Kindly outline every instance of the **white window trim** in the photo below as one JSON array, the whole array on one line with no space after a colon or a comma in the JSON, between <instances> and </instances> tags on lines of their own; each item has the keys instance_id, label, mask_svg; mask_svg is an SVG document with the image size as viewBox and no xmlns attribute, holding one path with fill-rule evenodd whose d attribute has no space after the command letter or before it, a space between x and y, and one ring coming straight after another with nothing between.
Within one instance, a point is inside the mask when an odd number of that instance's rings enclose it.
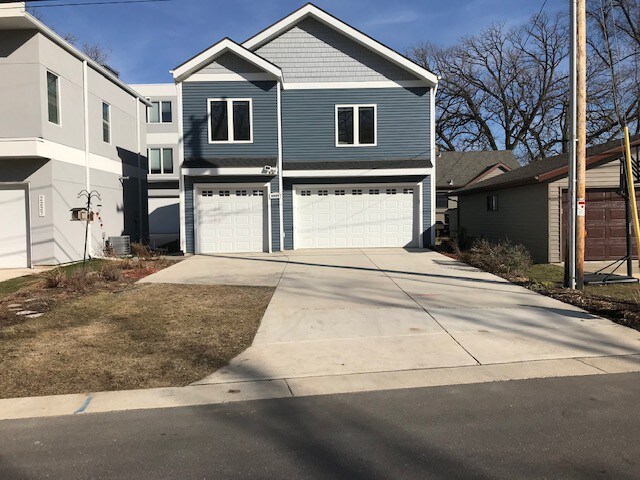
<instances>
[{"instance_id":1,"label":"white window trim","mask_svg":"<svg viewBox=\"0 0 640 480\"><path fill-rule=\"evenodd\" d=\"M364 147L377 147L378 134L377 123L377 104L337 104L335 107L335 146L339 148ZM354 112L353 118L354 132L354 144L339 144L338 117L338 112L339 108L353 108ZM374 109L374 143L361 144L359 140L359 108L366 107Z\"/></svg>"},{"instance_id":2,"label":"white window trim","mask_svg":"<svg viewBox=\"0 0 640 480\"><path fill-rule=\"evenodd\" d=\"M108 128L109 141L105 141L104 136L104 131L105 130L101 129L102 139L104 143L111 144L112 142L112 135L111 122L112 118L111 113L111 105L107 102L103 100L101 104L101 109L100 114L101 112L102 128L106 124ZM108 117L108 121L105 121L103 111L104 105L107 105Z\"/></svg>"},{"instance_id":3,"label":"white window trim","mask_svg":"<svg viewBox=\"0 0 640 480\"><path fill-rule=\"evenodd\" d=\"M154 177L161 177L159 176L168 177L173 177L177 175L176 171L175 160L175 155L173 147L168 146L164 147L152 147L147 147L147 158L149 163L148 168L148 174ZM150 150L160 150L160 173L151 173L150 156ZM173 172L169 173L164 173L164 150L172 150L172 158Z\"/></svg>"},{"instance_id":4,"label":"white window trim","mask_svg":"<svg viewBox=\"0 0 640 480\"><path fill-rule=\"evenodd\" d=\"M45 86L47 94L47 119L49 124L61 127L62 125L61 99L61 88L60 75L51 70L47 69L46 71L47 73L45 76ZM52 122L49 120L48 103L48 79L46 75L50 73L56 77L57 103L58 119L58 123Z\"/></svg>"},{"instance_id":5,"label":"white window trim","mask_svg":"<svg viewBox=\"0 0 640 480\"><path fill-rule=\"evenodd\" d=\"M159 122L154 122L150 121L149 114L149 109L153 107L147 107L146 119L146 123L151 125L164 124L173 124L173 106L171 100L149 100L150 103L159 103ZM162 103L169 103L171 106L171 121L167 122L163 121L162 116Z\"/></svg>"},{"instance_id":6,"label":"white window trim","mask_svg":"<svg viewBox=\"0 0 640 480\"><path fill-rule=\"evenodd\" d=\"M252 98L207 98L207 117L208 139L208 144L249 144L253 143L254 126L253 125L253 105ZM245 101L249 102L250 140L234 140L233 117L233 101ZM211 117L211 101L223 102L223 101L227 102L227 123L229 139L227 140L212 140Z\"/></svg>"}]
</instances>

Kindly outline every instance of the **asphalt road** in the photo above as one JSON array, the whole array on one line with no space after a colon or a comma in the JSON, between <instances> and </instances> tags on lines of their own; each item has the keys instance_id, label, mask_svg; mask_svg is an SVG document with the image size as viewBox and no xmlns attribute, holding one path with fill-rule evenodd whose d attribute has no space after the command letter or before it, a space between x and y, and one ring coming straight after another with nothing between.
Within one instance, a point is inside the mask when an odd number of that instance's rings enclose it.
<instances>
[{"instance_id":1,"label":"asphalt road","mask_svg":"<svg viewBox=\"0 0 640 480\"><path fill-rule=\"evenodd\" d=\"M223 405L0 422L0 479L222 479L249 478L376 479L531 478L568 479L613 478L619 480L640 478L640 373L538 380L249 402Z\"/></svg>"}]
</instances>

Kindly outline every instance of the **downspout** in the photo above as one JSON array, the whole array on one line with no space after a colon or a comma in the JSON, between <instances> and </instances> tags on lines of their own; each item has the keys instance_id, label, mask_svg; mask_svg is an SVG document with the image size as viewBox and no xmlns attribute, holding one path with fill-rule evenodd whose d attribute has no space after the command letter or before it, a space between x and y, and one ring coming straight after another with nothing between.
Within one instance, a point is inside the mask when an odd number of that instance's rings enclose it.
<instances>
[{"instance_id":1,"label":"downspout","mask_svg":"<svg viewBox=\"0 0 640 480\"><path fill-rule=\"evenodd\" d=\"M89 197L91 192L90 163L89 125L89 103L88 80L88 64L86 60L83 60L83 92L84 122L83 126L84 130L85 170L85 187ZM93 257L92 244L93 246L92 238L90 216L90 212L87 212L87 233L85 246L89 258Z\"/></svg>"},{"instance_id":2,"label":"downspout","mask_svg":"<svg viewBox=\"0 0 640 480\"><path fill-rule=\"evenodd\" d=\"M283 160L282 137L282 107L281 100L282 80L280 79L277 83L277 116L278 138L278 178L280 198L279 199L279 234L280 238L279 247L280 252L284 250L283 244L284 240L283 215L283 202L284 198L283 185Z\"/></svg>"},{"instance_id":3,"label":"downspout","mask_svg":"<svg viewBox=\"0 0 640 480\"><path fill-rule=\"evenodd\" d=\"M137 166L138 170L137 174L138 180L138 218L139 242L143 242L143 220L144 222L142 206L142 180L141 157L141 144L140 113L140 105L139 98L135 96L136 120L137 151Z\"/></svg>"},{"instance_id":4,"label":"downspout","mask_svg":"<svg viewBox=\"0 0 640 480\"><path fill-rule=\"evenodd\" d=\"M186 252L186 230L185 201L184 178L183 172L184 152L183 112L182 83L181 81L176 84L178 92L177 106L178 108L178 133L179 137L178 142L178 157L179 179L179 201L180 223L180 248L184 255Z\"/></svg>"},{"instance_id":5,"label":"downspout","mask_svg":"<svg viewBox=\"0 0 640 480\"><path fill-rule=\"evenodd\" d=\"M438 88L438 82L432 89L430 108L430 153L432 168L432 174L430 180L430 195L431 199L430 204L430 244L435 247L436 237L435 225L436 207L436 137L436 105L435 101ZM438 77L438 81L442 78Z\"/></svg>"}]
</instances>

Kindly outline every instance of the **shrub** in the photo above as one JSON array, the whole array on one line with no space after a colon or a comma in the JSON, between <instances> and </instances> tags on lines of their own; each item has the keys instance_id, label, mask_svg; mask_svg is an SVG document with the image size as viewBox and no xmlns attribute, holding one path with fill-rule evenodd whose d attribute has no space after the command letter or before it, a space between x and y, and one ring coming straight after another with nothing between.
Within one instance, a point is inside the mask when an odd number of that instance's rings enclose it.
<instances>
[{"instance_id":1,"label":"shrub","mask_svg":"<svg viewBox=\"0 0 640 480\"><path fill-rule=\"evenodd\" d=\"M131 252L133 256L143 259L148 259L154 256L153 252L150 247L141 243L137 242L133 242L131 245Z\"/></svg>"},{"instance_id":2,"label":"shrub","mask_svg":"<svg viewBox=\"0 0 640 480\"><path fill-rule=\"evenodd\" d=\"M89 272L84 269L79 269L68 275L66 284L69 289L77 291L85 291L89 287L95 284L97 279L97 275L96 272Z\"/></svg>"},{"instance_id":3,"label":"shrub","mask_svg":"<svg viewBox=\"0 0 640 480\"><path fill-rule=\"evenodd\" d=\"M100 277L104 280L110 282L114 282L122 280L122 275L121 270L116 262L109 262L104 264L101 268L100 273Z\"/></svg>"},{"instance_id":4,"label":"shrub","mask_svg":"<svg viewBox=\"0 0 640 480\"><path fill-rule=\"evenodd\" d=\"M121 270L133 270L141 268L141 264L140 260L136 259L124 259L117 263L118 264Z\"/></svg>"},{"instance_id":5,"label":"shrub","mask_svg":"<svg viewBox=\"0 0 640 480\"><path fill-rule=\"evenodd\" d=\"M475 242L472 248L462 253L461 258L466 263L486 271L500 275L515 276L523 276L533 263L533 259L530 253L523 245L517 244L513 244L507 240L494 243L483 239Z\"/></svg>"},{"instance_id":6,"label":"shrub","mask_svg":"<svg viewBox=\"0 0 640 480\"><path fill-rule=\"evenodd\" d=\"M104 253L105 257L110 258L115 258L119 257L119 256L115 250L112 245L111 245L107 242L104 248Z\"/></svg>"},{"instance_id":7,"label":"shrub","mask_svg":"<svg viewBox=\"0 0 640 480\"><path fill-rule=\"evenodd\" d=\"M48 271L44 274L44 282L46 288L58 288L63 287L67 278L65 272L59 268L55 268L55 269Z\"/></svg>"}]
</instances>

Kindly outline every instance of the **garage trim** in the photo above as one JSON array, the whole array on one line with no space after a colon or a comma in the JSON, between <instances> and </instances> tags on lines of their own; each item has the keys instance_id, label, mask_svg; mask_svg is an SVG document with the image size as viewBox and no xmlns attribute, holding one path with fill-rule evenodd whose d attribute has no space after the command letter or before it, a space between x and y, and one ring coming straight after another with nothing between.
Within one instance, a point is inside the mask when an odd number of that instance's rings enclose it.
<instances>
[{"instance_id":1,"label":"garage trim","mask_svg":"<svg viewBox=\"0 0 640 480\"><path fill-rule=\"evenodd\" d=\"M0 190L16 190L20 189L25 191L25 214L26 218L27 258L27 268L33 268L32 257L32 248L31 225L31 215L30 182L0 182Z\"/></svg>"},{"instance_id":2,"label":"garage trim","mask_svg":"<svg viewBox=\"0 0 640 480\"><path fill-rule=\"evenodd\" d=\"M238 188L242 187L251 188L259 188L265 190L264 201L267 209L263 209L263 232L266 232L267 236L266 240L268 245L267 252L272 254L272 233L271 210L271 203L270 198L271 190L270 181L263 183L216 183L218 182L202 183L193 183L193 197L194 220L193 224L194 232L194 250L195 254L200 254L200 240L198 227L199 223L198 208L198 200L201 189L214 188ZM263 252L265 239L263 237Z\"/></svg>"},{"instance_id":3,"label":"garage trim","mask_svg":"<svg viewBox=\"0 0 640 480\"><path fill-rule=\"evenodd\" d=\"M334 188L338 187L351 188L376 187L383 187L401 188L406 187L415 189L413 203L414 207L413 218L413 235L418 243L416 248L422 248L422 243L423 233L422 229L423 223L422 221L423 209L422 199L423 201L422 191L423 181L418 182L358 182L334 184L329 183L315 184L307 184L301 183L292 185L292 212L293 234L293 250L297 250L298 237L299 237L296 224L297 202L297 193L298 189L317 188Z\"/></svg>"}]
</instances>

